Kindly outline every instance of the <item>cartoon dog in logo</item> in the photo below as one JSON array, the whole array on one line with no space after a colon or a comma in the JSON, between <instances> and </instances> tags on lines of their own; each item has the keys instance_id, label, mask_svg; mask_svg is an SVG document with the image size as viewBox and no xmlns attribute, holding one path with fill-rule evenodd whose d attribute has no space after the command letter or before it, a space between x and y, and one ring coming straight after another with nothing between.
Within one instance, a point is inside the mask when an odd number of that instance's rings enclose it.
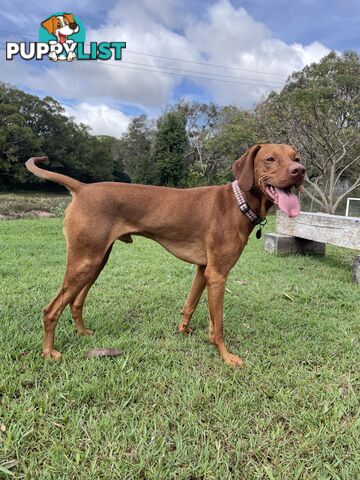
<instances>
[{"instance_id":1,"label":"cartoon dog in logo","mask_svg":"<svg viewBox=\"0 0 360 480\"><path fill-rule=\"evenodd\" d=\"M67 38L80 31L80 27L76 22L73 14L67 13L63 13L63 15L54 15L50 17L41 23L41 26L47 30L51 34L56 37L57 40L52 40L47 43L53 45L57 43L64 44L66 43L69 44L73 43L73 40ZM60 55L58 56L56 52L52 51L49 55L49 58L54 61L67 59L68 61L72 61L76 56L75 52L70 51L67 56Z\"/></svg>"}]
</instances>

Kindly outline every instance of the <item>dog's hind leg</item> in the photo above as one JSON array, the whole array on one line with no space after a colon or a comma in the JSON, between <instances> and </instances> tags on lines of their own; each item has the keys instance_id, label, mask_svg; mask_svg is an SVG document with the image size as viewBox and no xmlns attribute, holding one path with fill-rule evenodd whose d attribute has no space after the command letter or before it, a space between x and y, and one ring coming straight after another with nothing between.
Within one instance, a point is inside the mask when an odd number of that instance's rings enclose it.
<instances>
[{"instance_id":1,"label":"dog's hind leg","mask_svg":"<svg viewBox=\"0 0 360 480\"><path fill-rule=\"evenodd\" d=\"M81 336L89 336L93 334L93 330L86 329L83 318L83 308L85 300L90 289L97 279L99 275L105 266L107 262L112 249L112 244L106 253L102 262L100 266L96 272L93 278L80 292L70 304L70 310L76 326L77 334Z\"/></svg>"},{"instance_id":2,"label":"dog's hind leg","mask_svg":"<svg viewBox=\"0 0 360 480\"><path fill-rule=\"evenodd\" d=\"M192 285L184 306L181 311L182 317L180 323L178 327L178 331L184 335L192 334L192 329L189 328L188 325L191 320L193 314L198 304L206 285L206 281L204 276L205 266L197 266L196 274L195 274Z\"/></svg>"},{"instance_id":3,"label":"dog's hind leg","mask_svg":"<svg viewBox=\"0 0 360 480\"><path fill-rule=\"evenodd\" d=\"M62 286L59 292L55 297L44 309L44 315L43 319L44 325L44 337L43 356L47 359L60 359L61 355L54 347L54 337L56 325L59 318L64 309L69 303L73 302L83 289L96 278L98 272L100 272L103 261L108 249L106 245L102 248L98 245L85 245L73 242L69 247L67 266Z\"/></svg>"}]
</instances>

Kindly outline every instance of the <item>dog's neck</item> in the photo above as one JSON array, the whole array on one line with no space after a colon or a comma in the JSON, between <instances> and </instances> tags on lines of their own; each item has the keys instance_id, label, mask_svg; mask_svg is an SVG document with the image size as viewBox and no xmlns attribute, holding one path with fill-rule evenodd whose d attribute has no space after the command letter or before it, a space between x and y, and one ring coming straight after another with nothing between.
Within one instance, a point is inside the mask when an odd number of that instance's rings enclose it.
<instances>
[{"instance_id":1,"label":"dog's neck","mask_svg":"<svg viewBox=\"0 0 360 480\"><path fill-rule=\"evenodd\" d=\"M241 191L248 205L259 218L265 218L269 210L273 204L260 190L254 187L249 191L245 191L247 192Z\"/></svg>"}]
</instances>

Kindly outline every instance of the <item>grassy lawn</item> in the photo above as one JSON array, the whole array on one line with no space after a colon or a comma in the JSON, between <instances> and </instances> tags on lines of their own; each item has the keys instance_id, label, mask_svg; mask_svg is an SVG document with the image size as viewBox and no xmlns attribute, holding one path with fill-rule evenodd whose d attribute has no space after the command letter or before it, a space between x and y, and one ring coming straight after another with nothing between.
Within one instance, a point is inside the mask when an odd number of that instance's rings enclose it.
<instances>
[{"instance_id":1,"label":"grassy lawn","mask_svg":"<svg viewBox=\"0 0 360 480\"><path fill-rule=\"evenodd\" d=\"M153 242L139 238L132 245L116 244L107 266L89 294L85 312L88 327L96 330L92 338L77 338L68 310L63 314L57 328L56 347L64 354L62 363L46 363L41 359L42 326L40 310L58 290L64 272L65 250L61 219L25 219L0 221L0 478L49 479L193 480L238 479L328 479L355 480L360 478L359 366L360 362L360 287L350 283L353 252L329 247L325 258L300 257L278 258L263 253L263 242L252 238L244 254L230 275L225 302L225 334L230 351L241 355L245 361L243 369L235 370L224 364L208 340L208 317L205 295L193 319L194 335L186 339L175 334L181 308L191 284L194 267L175 259ZM124 350L123 357L86 359L84 353L95 347L112 347ZM273 231L272 222L266 231Z\"/></svg>"}]
</instances>

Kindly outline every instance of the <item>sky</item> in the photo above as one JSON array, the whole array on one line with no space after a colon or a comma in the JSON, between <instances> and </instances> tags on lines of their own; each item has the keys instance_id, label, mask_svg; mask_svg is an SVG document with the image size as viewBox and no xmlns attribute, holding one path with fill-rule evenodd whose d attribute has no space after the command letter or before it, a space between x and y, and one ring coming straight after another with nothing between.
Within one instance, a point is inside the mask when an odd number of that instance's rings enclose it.
<instances>
[{"instance_id":1,"label":"sky","mask_svg":"<svg viewBox=\"0 0 360 480\"><path fill-rule=\"evenodd\" d=\"M74 117L76 121L90 125L94 134L106 134L118 137L125 131L132 117L143 113L155 117L173 103L181 99L204 102L213 102L223 105L231 103L249 109L273 90L279 91L290 73L319 60L330 51L360 50L360 2L356 0L300 0L296 1L276 0L182 0L104 0L100 2L85 0L55 2L13 0L3 4L0 15L0 81L10 83L30 93L42 96L50 95L64 106L66 114ZM107 62L89 61L57 62L15 59L11 62L5 59L5 41L37 41L40 23L54 13L60 11L74 13L86 27L86 41L125 41L127 45L121 61L111 60Z\"/></svg>"}]
</instances>

